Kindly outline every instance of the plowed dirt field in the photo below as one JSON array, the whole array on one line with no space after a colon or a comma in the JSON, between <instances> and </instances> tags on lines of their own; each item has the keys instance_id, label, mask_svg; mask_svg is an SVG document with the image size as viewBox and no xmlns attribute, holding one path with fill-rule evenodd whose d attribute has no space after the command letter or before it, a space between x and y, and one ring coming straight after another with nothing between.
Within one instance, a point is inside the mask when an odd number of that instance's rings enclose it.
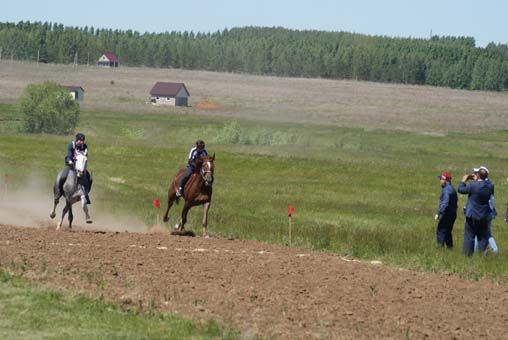
<instances>
[{"instance_id":1,"label":"plowed dirt field","mask_svg":"<svg viewBox=\"0 0 508 340\"><path fill-rule=\"evenodd\" d=\"M28 228L0 225L0 265L12 270L23 263L23 276L52 288L86 292L127 307L155 308L164 311L176 312L192 318L203 319L213 318L225 325L236 327L247 338L258 335L283 339L306 338L385 338L506 339L508 320L508 286L497 284L488 280L468 281L451 274L434 274L395 268L376 262L361 262L334 255L249 241L179 237L163 233L97 232L83 230L56 232L48 227Z\"/></svg>"}]
</instances>

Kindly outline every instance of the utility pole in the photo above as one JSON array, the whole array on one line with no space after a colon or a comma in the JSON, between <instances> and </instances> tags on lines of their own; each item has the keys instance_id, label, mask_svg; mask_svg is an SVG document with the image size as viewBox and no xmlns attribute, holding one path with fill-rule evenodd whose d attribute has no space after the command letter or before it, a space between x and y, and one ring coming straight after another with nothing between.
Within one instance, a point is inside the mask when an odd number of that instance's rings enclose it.
<instances>
[{"instance_id":1,"label":"utility pole","mask_svg":"<svg viewBox=\"0 0 508 340\"><path fill-rule=\"evenodd\" d=\"M40 51L39 49L37 52L37 67L39 63Z\"/></svg>"},{"instance_id":2,"label":"utility pole","mask_svg":"<svg viewBox=\"0 0 508 340\"><path fill-rule=\"evenodd\" d=\"M76 51L74 59L74 66L77 66L78 60L78 54Z\"/></svg>"},{"instance_id":3,"label":"utility pole","mask_svg":"<svg viewBox=\"0 0 508 340\"><path fill-rule=\"evenodd\" d=\"M0 61L2 58L2 50L3 50L0 46Z\"/></svg>"},{"instance_id":4,"label":"utility pole","mask_svg":"<svg viewBox=\"0 0 508 340\"><path fill-rule=\"evenodd\" d=\"M87 68L89 66L90 52L88 52L87 57Z\"/></svg>"}]
</instances>

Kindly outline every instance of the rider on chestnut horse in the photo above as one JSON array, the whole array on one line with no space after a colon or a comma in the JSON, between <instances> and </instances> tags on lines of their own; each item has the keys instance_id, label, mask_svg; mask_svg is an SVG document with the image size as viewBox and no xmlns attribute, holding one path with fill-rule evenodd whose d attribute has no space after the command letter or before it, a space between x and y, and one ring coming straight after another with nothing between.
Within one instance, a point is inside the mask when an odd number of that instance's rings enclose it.
<instances>
[{"instance_id":1,"label":"rider on chestnut horse","mask_svg":"<svg viewBox=\"0 0 508 340\"><path fill-rule=\"evenodd\" d=\"M183 232L187 219L187 213L191 207L201 205L203 206L203 215L202 224L204 236L208 236L207 221L208 223L208 213L212 197L214 177L214 165L215 155L209 157L205 148L205 144L202 140L198 140L195 147L192 148L188 158L188 164L185 169L180 169L174 179L170 184L168 190L168 205L163 218L164 222L168 222L169 218L168 214L173 203L178 203L179 197L183 198L185 202L181 215L181 219L176 227L177 231Z\"/></svg>"},{"instance_id":2,"label":"rider on chestnut horse","mask_svg":"<svg viewBox=\"0 0 508 340\"><path fill-rule=\"evenodd\" d=\"M188 157L188 163L182 178L181 179L179 187L176 193L176 195L178 198L183 196L184 190L185 185L192 174L196 169L196 164L199 159L205 156L208 156L208 152L205 148L205 144L203 140L198 140L195 145L190 151Z\"/></svg>"}]
</instances>

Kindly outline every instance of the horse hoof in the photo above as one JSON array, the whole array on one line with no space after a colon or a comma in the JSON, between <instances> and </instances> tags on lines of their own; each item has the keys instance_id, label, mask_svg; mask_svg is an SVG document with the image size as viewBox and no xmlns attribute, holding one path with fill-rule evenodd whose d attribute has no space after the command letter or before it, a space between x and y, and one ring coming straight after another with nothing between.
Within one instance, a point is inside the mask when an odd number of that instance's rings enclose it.
<instances>
[{"instance_id":1,"label":"horse hoof","mask_svg":"<svg viewBox=\"0 0 508 340\"><path fill-rule=\"evenodd\" d=\"M57 231L59 231L61 227L61 225L57 225L56 230Z\"/></svg>"},{"instance_id":2,"label":"horse hoof","mask_svg":"<svg viewBox=\"0 0 508 340\"><path fill-rule=\"evenodd\" d=\"M48 216L52 219L56 216L56 213L52 213Z\"/></svg>"},{"instance_id":3,"label":"horse hoof","mask_svg":"<svg viewBox=\"0 0 508 340\"><path fill-rule=\"evenodd\" d=\"M91 219L87 219L85 222L89 224L92 224L93 222Z\"/></svg>"}]
</instances>

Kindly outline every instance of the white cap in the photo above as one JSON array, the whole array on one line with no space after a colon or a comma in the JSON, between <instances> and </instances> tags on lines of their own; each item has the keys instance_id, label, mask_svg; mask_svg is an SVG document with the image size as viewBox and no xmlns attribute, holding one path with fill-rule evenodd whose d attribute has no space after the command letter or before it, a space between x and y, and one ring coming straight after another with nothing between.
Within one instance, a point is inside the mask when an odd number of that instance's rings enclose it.
<instances>
[{"instance_id":1,"label":"white cap","mask_svg":"<svg viewBox=\"0 0 508 340\"><path fill-rule=\"evenodd\" d=\"M489 172L488 168L484 166L480 166L478 170L479 171L480 170L484 170L487 174L488 176Z\"/></svg>"}]
</instances>

